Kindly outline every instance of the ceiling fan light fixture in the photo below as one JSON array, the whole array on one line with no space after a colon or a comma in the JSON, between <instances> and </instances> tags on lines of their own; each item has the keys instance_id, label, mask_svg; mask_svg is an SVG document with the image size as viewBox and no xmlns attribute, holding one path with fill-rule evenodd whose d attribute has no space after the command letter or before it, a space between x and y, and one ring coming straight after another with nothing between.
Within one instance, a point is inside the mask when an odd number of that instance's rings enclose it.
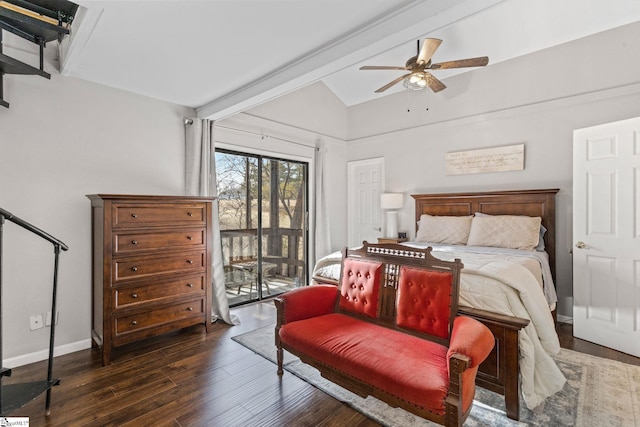
<instances>
[{"instance_id":1,"label":"ceiling fan light fixture","mask_svg":"<svg viewBox=\"0 0 640 427\"><path fill-rule=\"evenodd\" d=\"M409 77L405 78L403 84L407 89L414 90L421 90L427 87L427 82L426 77L424 73L412 73Z\"/></svg>"}]
</instances>

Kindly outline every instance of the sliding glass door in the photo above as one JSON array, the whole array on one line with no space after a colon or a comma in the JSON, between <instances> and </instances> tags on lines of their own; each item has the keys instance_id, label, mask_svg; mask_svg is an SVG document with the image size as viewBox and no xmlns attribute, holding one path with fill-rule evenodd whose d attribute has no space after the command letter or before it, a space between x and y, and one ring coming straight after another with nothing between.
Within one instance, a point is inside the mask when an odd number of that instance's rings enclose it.
<instances>
[{"instance_id":1,"label":"sliding glass door","mask_svg":"<svg viewBox=\"0 0 640 427\"><path fill-rule=\"evenodd\" d=\"M227 294L230 305L236 305L277 295L302 284L307 281L307 174L308 164L264 156L221 150L216 150L216 169L223 256Z\"/></svg>"}]
</instances>

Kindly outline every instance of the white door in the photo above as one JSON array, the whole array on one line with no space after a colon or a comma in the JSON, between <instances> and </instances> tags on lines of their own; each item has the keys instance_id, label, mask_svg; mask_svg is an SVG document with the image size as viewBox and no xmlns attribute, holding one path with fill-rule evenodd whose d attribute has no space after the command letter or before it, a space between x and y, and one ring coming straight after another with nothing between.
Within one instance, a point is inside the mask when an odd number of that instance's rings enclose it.
<instances>
[{"instance_id":1,"label":"white door","mask_svg":"<svg viewBox=\"0 0 640 427\"><path fill-rule=\"evenodd\" d=\"M382 236L383 219L380 208L380 195L383 191L384 177L384 157L365 160L348 162L348 245L351 247L359 245L364 241L376 243L378 237Z\"/></svg>"},{"instance_id":2,"label":"white door","mask_svg":"<svg viewBox=\"0 0 640 427\"><path fill-rule=\"evenodd\" d=\"M573 252L574 336L636 356L640 356L640 118L627 120L574 131L573 208Z\"/></svg>"}]
</instances>

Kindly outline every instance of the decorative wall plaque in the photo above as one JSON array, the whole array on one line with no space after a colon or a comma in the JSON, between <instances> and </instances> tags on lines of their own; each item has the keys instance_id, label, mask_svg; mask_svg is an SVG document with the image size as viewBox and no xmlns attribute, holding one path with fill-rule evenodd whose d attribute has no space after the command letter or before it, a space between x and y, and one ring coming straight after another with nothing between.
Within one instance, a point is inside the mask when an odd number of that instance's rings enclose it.
<instances>
[{"instance_id":1,"label":"decorative wall plaque","mask_svg":"<svg viewBox=\"0 0 640 427\"><path fill-rule=\"evenodd\" d=\"M450 152L446 154L446 171L447 175L454 175L495 172L524 170L524 143L514 145L464 151Z\"/></svg>"}]
</instances>

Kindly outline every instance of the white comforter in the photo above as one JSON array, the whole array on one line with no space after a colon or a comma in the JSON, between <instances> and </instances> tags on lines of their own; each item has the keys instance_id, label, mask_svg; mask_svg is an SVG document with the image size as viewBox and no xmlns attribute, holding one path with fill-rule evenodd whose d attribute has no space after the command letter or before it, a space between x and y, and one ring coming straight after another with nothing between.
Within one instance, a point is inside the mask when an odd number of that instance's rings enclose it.
<instances>
[{"instance_id":1,"label":"white comforter","mask_svg":"<svg viewBox=\"0 0 640 427\"><path fill-rule=\"evenodd\" d=\"M539 281L530 266L530 258L540 258L533 252L527 251L490 249L474 247L430 245L434 248L432 254L438 258L446 260L461 258L464 264L460 282L460 305L528 319L531 323L519 334L520 354L520 366L522 395L528 408L533 409L540 405L547 397L561 390L566 380L551 356L561 351L552 316L549 307L555 305L556 297L548 266L543 262L541 267L547 296L543 293ZM313 275L337 279L339 275L340 251L318 260ZM408 243L407 246L425 247L425 244Z\"/></svg>"}]
</instances>

